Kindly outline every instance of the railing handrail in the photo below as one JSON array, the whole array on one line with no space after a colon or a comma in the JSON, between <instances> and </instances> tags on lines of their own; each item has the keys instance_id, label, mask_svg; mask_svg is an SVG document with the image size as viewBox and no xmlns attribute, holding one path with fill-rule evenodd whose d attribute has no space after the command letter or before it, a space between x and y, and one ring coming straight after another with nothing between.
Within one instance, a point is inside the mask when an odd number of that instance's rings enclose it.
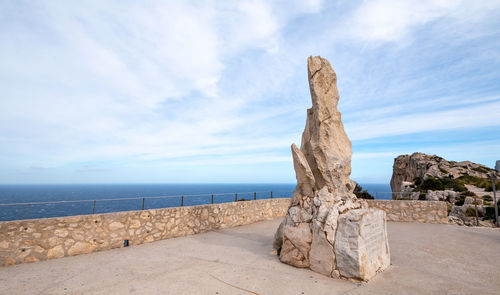
<instances>
[{"instance_id":1,"label":"railing handrail","mask_svg":"<svg viewBox=\"0 0 500 295\"><path fill-rule=\"evenodd\" d=\"M30 207L36 205L60 204L89 203L93 203L92 210L92 214L95 214L96 210L96 203L100 203L114 201L142 200L142 210L146 209L145 202L149 199L167 199L180 198L180 207L184 207L184 198L203 197L211 197L210 201L205 204L214 204L214 196L230 196L234 195L234 201L229 202L234 202L248 200L241 197L251 193L254 196L247 199L249 200L257 200L257 194L268 194L264 198L260 197L259 199L273 199L273 198L273 191L251 191L247 192L229 192L215 193L189 194L185 195L181 194L160 196L145 196L117 198L96 199L74 200L49 201L35 202L9 203L0 203L0 207L26 206L26 219L29 219L30 213ZM400 194L403 192L369 192L378 198L379 194ZM289 193L293 195L294 190L277 190L279 191L274 191L274 193ZM123 210L121 210L111 212L118 212ZM67 215L71 217L76 215ZM13 219L16 220L23 220L21 219Z\"/></svg>"},{"instance_id":2,"label":"railing handrail","mask_svg":"<svg viewBox=\"0 0 500 295\"><path fill-rule=\"evenodd\" d=\"M175 195L159 196L130 197L124 198L117 198L97 199L75 200L46 201L40 202L34 202L12 203L0 203L0 206L16 206L39 205L51 204L72 203L97 202L114 201L131 200L154 199L178 198L181 197L191 197L212 196L210 195L218 196L240 194L253 194L270 193L271 191L248 191L250 192L233 192L215 193L193 194L186 195L180 194ZM398 194L403 192L373 192L370 194L389 194ZM286 191L272 191L272 192L277 193L289 193L294 191L292 190Z\"/></svg>"},{"instance_id":3,"label":"railing handrail","mask_svg":"<svg viewBox=\"0 0 500 295\"><path fill-rule=\"evenodd\" d=\"M255 194L266 193L275 192L273 193L294 192L292 191L253 191L251 192L235 192L213 193L196 194L184 195L183 194L164 196L148 196L140 197L118 198L98 199L76 200L47 201L43 202L35 202L13 203L0 203L0 206L16 206L39 205L49 204L72 203L97 202L111 201L132 200L153 199L174 198L185 197L189 197L212 196L210 195L218 196L240 194Z\"/></svg>"}]
</instances>

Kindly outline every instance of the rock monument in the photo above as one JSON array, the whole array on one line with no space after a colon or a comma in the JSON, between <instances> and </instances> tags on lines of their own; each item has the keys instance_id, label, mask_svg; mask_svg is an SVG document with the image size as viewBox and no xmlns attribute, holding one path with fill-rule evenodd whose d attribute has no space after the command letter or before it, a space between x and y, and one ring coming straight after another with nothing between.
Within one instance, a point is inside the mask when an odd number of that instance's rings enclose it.
<instances>
[{"instance_id":1,"label":"rock monument","mask_svg":"<svg viewBox=\"0 0 500 295\"><path fill-rule=\"evenodd\" d=\"M307 110L307 119L300 150L294 143L291 147L297 183L287 214L275 234L274 248L277 249L282 262L298 267L308 267L314 271L332 277L343 277L367 281L378 272L388 267L390 263L390 256L387 236L385 211L368 209L364 201L358 200L353 193L356 184L350 179L352 150L351 143L344 130L340 113L337 108L339 98L336 75L328 61L319 57L308 57L308 75L313 108Z\"/></svg>"}]
</instances>

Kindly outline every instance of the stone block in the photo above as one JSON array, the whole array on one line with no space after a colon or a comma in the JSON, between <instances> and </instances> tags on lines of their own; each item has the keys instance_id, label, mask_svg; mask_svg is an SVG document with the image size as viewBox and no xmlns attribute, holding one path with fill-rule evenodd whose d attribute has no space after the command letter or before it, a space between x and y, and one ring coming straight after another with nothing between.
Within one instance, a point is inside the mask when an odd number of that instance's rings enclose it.
<instances>
[{"instance_id":1,"label":"stone block","mask_svg":"<svg viewBox=\"0 0 500 295\"><path fill-rule=\"evenodd\" d=\"M342 276L366 281L372 278L376 273L385 269L390 265L390 253L387 235L386 222L386 212L376 209L356 209L340 215L339 219L334 248L337 262L337 266Z\"/></svg>"},{"instance_id":2,"label":"stone block","mask_svg":"<svg viewBox=\"0 0 500 295\"><path fill-rule=\"evenodd\" d=\"M332 245L327 239L326 233L323 230L320 223L317 221L312 222L312 238L311 249L309 254L310 266L311 270L322 274L330 277L335 266L335 258Z\"/></svg>"},{"instance_id":3,"label":"stone block","mask_svg":"<svg viewBox=\"0 0 500 295\"><path fill-rule=\"evenodd\" d=\"M280 256L280 260L285 263L293 265L297 267L309 267L309 252L311 247L312 237L311 229L309 223L302 223L297 226L293 226L285 225L283 231L283 239L284 243L281 250Z\"/></svg>"},{"instance_id":4,"label":"stone block","mask_svg":"<svg viewBox=\"0 0 500 295\"><path fill-rule=\"evenodd\" d=\"M47 258L49 259L60 258L65 256L64 250L63 249L61 245L58 245L48 251Z\"/></svg>"},{"instance_id":5,"label":"stone block","mask_svg":"<svg viewBox=\"0 0 500 295\"><path fill-rule=\"evenodd\" d=\"M82 254L85 254L93 252L95 249L95 245L89 243L83 242L76 242L68 251L68 255L70 256Z\"/></svg>"}]
</instances>

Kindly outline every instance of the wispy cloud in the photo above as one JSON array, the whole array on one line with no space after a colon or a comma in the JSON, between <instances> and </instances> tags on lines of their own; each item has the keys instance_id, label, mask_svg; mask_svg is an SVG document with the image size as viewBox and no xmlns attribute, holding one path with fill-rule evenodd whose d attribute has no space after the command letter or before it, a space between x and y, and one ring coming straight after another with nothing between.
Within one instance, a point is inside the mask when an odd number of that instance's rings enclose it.
<instances>
[{"instance_id":1,"label":"wispy cloud","mask_svg":"<svg viewBox=\"0 0 500 295\"><path fill-rule=\"evenodd\" d=\"M429 111L398 116L393 113L389 116L387 116L373 120L362 121L346 127L352 140L358 140L414 133L466 128L477 128L491 126L500 126L500 116L496 115L500 113L500 100L492 103L488 103L449 110L435 112Z\"/></svg>"},{"instance_id":2,"label":"wispy cloud","mask_svg":"<svg viewBox=\"0 0 500 295\"><path fill-rule=\"evenodd\" d=\"M422 1L410 0L397 1L383 0L377 0L373 1L364 1L355 11L352 18L354 24L351 28L351 34L356 38L371 41L379 41L383 42L392 41L398 41L407 38L411 30L447 15L459 6L460 0L449 0L445 1L437 0L426 0Z\"/></svg>"}]
</instances>

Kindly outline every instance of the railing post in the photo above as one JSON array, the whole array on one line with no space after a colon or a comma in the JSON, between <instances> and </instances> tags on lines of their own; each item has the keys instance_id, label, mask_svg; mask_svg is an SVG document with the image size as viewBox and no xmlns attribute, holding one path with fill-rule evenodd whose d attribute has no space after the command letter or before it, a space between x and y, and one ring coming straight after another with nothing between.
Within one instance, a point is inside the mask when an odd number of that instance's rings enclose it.
<instances>
[{"instance_id":1,"label":"railing post","mask_svg":"<svg viewBox=\"0 0 500 295\"><path fill-rule=\"evenodd\" d=\"M145 206L145 198L142 198L142 210L144 210Z\"/></svg>"},{"instance_id":2,"label":"railing post","mask_svg":"<svg viewBox=\"0 0 500 295\"><path fill-rule=\"evenodd\" d=\"M211 197L211 204L215 203L214 202L214 194L212 194Z\"/></svg>"},{"instance_id":3,"label":"railing post","mask_svg":"<svg viewBox=\"0 0 500 295\"><path fill-rule=\"evenodd\" d=\"M254 200L256 200L256 192L254 192Z\"/></svg>"},{"instance_id":4,"label":"railing post","mask_svg":"<svg viewBox=\"0 0 500 295\"><path fill-rule=\"evenodd\" d=\"M378 199L378 192L375 192L375 199Z\"/></svg>"},{"instance_id":5,"label":"railing post","mask_svg":"<svg viewBox=\"0 0 500 295\"><path fill-rule=\"evenodd\" d=\"M96 200L94 200L93 203L93 214L92 212L93 216L95 214Z\"/></svg>"},{"instance_id":6,"label":"railing post","mask_svg":"<svg viewBox=\"0 0 500 295\"><path fill-rule=\"evenodd\" d=\"M26 219L30 218L29 217L29 214L30 204L28 204L27 207L27 214Z\"/></svg>"},{"instance_id":7,"label":"railing post","mask_svg":"<svg viewBox=\"0 0 500 295\"><path fill-rule=\"evenodd\" d=\"M499 227L498 218L498 206L496 196L496 190L495 183L496 185L495 173L497 172L492 172L491 175L492 184L492 188L494 199L495 221L496 227Z\"/></svg>"},{"instance_id":8,"label":"railing post","mask_svg":"<svg viewBox=\"0 0 500 295\"><path fill-rule=\"evenodd\" d=\"M237 193L235 193L235 203L237 200Z\"/></svg>"},{"instance_id":9,"label":"railing post","mask_svg":"<svg viewBox=\"0 0 500 295\"><path fill-rule=\"evenodd\" d=\"M478 198L474 197L475 210L476 220L476 226L479 226L478 215L477 203L477 199Z\"/></svg>"},{"instance_id":10,"label":"railing post","mask_svg":"<svg viewBox=\"0 0 500 295\"><path fill-rule=\"evenodd\" d=\"M273 197L273 192L271 190L270 195L271 200Z\"/></svg>"},{"instance_id":11,"label":"railing post","mask_svg":"<svg viewBox=\"0 0 500 295\"><path fill-rule=\"evenodd\" d=\"M183 195L182 197L181 195L181 207L183 207L184 199Z\"/></svg>"}]
</instances>

